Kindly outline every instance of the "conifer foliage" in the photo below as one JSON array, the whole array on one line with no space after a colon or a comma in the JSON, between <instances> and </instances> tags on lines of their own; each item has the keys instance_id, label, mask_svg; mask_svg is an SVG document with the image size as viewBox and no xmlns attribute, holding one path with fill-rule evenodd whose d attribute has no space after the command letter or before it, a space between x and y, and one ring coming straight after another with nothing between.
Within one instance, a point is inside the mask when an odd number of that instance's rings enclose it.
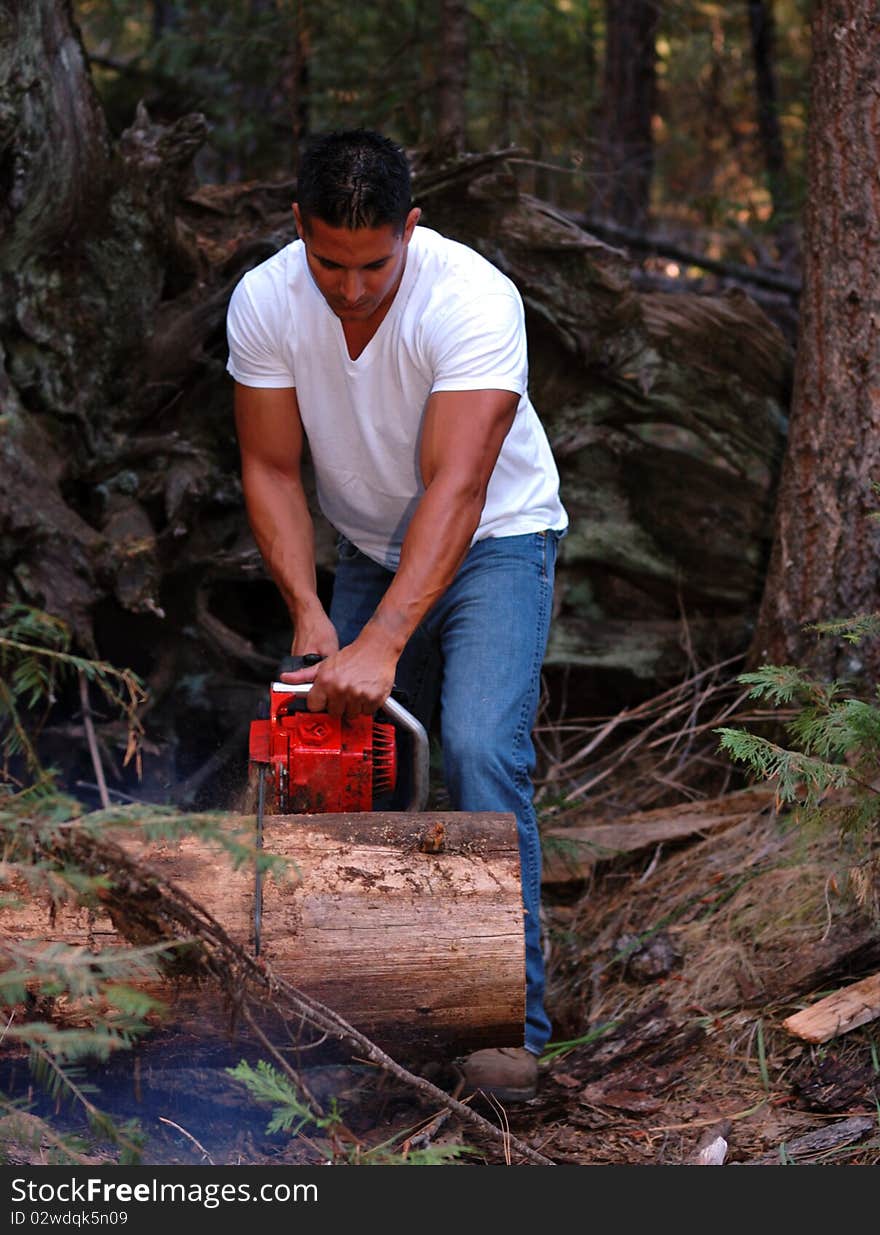
<instances>
[{"instance_id":1,"label":"conifer foliage","mask_svg":"<svg viewBox=\"0 0 880 1235\"><path fill-rule=\"evenodd\" d=\"M880 867L877 852L880 818L880 790L877 773L880 762L880 685L869 698L860 697L850 683L838 680L823 683L793 665L767 665L738 677L739 682L750 687L749 698L763 700L788 712L784 728L790 742L784 745L745 729L717 728L721 749L736 761L748 766L757 777L776 782L778 803L795 806L795 818L805 826L837 829L843 849L851 855L849 881L856 900L874 917L880 917L877 886ZM880 634L880 612L813 625L811 629L826 637L838 637L853 645Z\"/></svg>"}]
</instances>

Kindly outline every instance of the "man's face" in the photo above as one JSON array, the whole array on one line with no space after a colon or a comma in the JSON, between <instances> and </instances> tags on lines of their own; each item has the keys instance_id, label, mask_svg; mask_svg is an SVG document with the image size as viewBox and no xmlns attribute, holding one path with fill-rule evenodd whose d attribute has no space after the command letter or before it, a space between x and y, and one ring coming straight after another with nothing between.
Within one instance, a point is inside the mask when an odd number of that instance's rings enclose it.
<instances>
[{"instance_id":1,"label":"man's face","mask_svg":"<svg viewBox=\"0 0 880 1235\"><path fill-rule=\"evenodd\" d=\"M318 287L332 311L344 322L366 321L389 304L397 289L405 266L407 247L420 214L418 207L410 211L402 234L397 235L391 225L353 229L331 226L316 217L304 224L298 206L293 207L300 238L304 241L309 268Z\"/></svg>"}]
</instances>

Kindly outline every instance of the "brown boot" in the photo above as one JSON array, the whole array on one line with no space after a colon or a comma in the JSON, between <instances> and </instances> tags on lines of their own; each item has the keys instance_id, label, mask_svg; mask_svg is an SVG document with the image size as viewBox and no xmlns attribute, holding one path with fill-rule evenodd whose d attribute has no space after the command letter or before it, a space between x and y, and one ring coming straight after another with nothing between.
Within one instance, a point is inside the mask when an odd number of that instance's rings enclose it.
<instances>
[{"instance_id":1,"label":"brown boot","mask_svg":"<svg viewBox=\"0 0 880 1235\"><path fill-rule=\"evenodd\" d=\"M538 1065L536 1056L523 1047L485 1048L468 1056L461 1065L467 1087L479 1090L500 1100L513 1103L528 1101L536 1096L538 1079Z\"/></svg>"}]
</instances>

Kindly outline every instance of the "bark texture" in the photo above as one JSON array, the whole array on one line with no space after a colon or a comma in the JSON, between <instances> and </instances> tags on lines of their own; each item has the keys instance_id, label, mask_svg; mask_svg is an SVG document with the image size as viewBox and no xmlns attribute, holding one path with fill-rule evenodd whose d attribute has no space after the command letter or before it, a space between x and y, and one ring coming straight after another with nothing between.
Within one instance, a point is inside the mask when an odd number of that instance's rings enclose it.
<instances>
[{"instance_id":1,"label":"bark texture","mask_svg":"<svg viewBox=\"0 0 880 1235\"><path fill-rule=\"evenodd\" d=\"M524 940L516 824L512 814L419 813L275 816L265 820L264 850L290 860L280 878L263 877L260 954L277 976L324 1004L386 1048L471 1050L483 1046L521 1045L525 1010ZM238 945L254 949L255 874L250 863L233 870L228 852L192 834L177 841L148 841L134 831L121 842L127 853L198 902ZM60 941L73 946L159 943L167 941L147 898L126 898L124 886L113 886L105 900L112 905L109 917L82 909L59 909L55 915L31 896L0 907L0 927L6 940ZM218 1013L216 987L197 982L182 960L174 980L149 988L167 1004L169 1022L207 1039L227 1033L229 1021ZM253 842L252 821L230 816L227 826L232 836Z\"/></svg>"},{"instance_id":2,"label":"bark texture","mask_svg":"<svg viewBox=\"0 0 880 1235\"><path fill-rule=\"evenodd\" d=\"M85 491L107 459L124 457L124 440L149 412L149 379L142 365L160 301L176 266L185 269L184 244L169 210L206 130L200 117L189 117L169 130L152 129L143 112L112 151L67 0L37 0L33 5L0 4L0 216L0 396L4 417L0 449L6 484L0 508L0 534L13 594L69 619L83 645L94 648L93 605L107 585L134 611L157 613L154 528L123 494Z\"/></svg>"},{"instance_id":3,"label":"bark texture","mask_svg":"<svg viewBox=\"0 0 880 1235\"><path fill-rule=\"evenodd\" d=\"M440 32L437 89L437 141L448 155L458 154L466 148L466 97L469 50L469 14L467 4L460 0L440 0Z\"/></svg>"},{"instance_id":4,"label":"bark texture","mask_svg":"<svg viewBox=\"0 0 880 1235\"><path fill-rule=\"evenodd\" d=\"M774 546L751 657L753 662L800 663L828 676L879 675L880 647L877 641L854 648L833 639L817 639L808 624L876 610L880 535L872 516L879 502L873 487L880 479L880 186L877 179L880 148L880 6L848 0L821 0L814 12L809 151L809 189L804 231L804 275L790 431L778 499Z\"/></svg>"},{"instance_id":5,"label":"bark texture","mask_svg":"<svg viewBox=\"0 0 880 1235\"><path fill-rule=\"evenodd\" d=\"M656 95L656 40L661 0L605 0L606 37L601 105L599 112L599 155L596 167L598 188L594 211L626 226L642 227L649 212L654 159L652 126Z\"/></svg>"}]
</instances>

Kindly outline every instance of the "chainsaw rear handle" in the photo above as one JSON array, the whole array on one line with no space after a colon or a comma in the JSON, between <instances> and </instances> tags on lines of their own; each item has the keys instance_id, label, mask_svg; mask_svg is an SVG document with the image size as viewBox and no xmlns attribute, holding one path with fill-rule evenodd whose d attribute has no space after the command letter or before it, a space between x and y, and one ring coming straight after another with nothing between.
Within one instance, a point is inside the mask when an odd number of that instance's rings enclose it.
<instances>
[{"instance_id":1,"label":"chainsaw rear handle","mask_svg":"<svg viewBox=\"0 0 880 1235\"><path fill-rule=\"evenodd\" d=\"M292 654L288 654L283 656L277 670L278 677L285 672L294 672L306 667L311 667L316 665L326 658L323 654L317 653L308 653L302 656L296 656Z\"/></svg>"},{"instance_id":2,"label":"chainsaw rear handle","mask_svg":"<svg viewBox=\"0 0 880 1235\"><path fill-rule=\"evenodd\" d=\"M381 707L393 722L412 736L413 742L412 775L413 780L411 798L405 809L411 812L420 812L424 810L427 801L429 785L429 744L426 731L422 723L397 701L389 697ZM276 693L288 693L294 696L305 696L312 690L312 683L293 684L277 681L272 683L272 691Z\"/></svg>"}]
</instances>

